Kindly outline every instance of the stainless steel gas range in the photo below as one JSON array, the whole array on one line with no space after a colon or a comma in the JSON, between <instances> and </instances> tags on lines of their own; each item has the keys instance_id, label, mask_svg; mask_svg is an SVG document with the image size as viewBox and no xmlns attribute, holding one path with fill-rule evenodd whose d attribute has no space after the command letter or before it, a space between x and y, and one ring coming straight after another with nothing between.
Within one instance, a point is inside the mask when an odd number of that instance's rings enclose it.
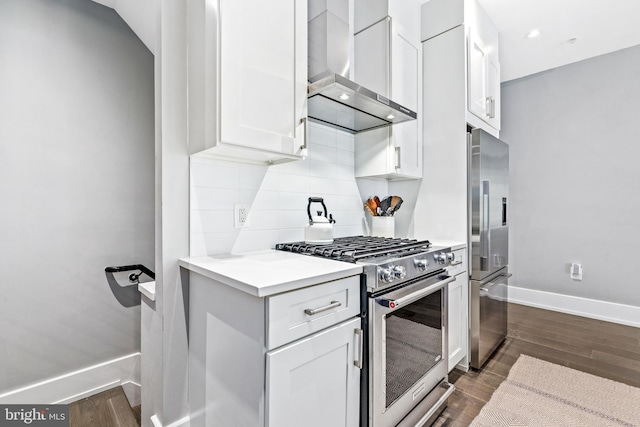
<instances>
[{"instance_id":1,"label":"stainless steel gas range","mask_svg":"<svg viewBox=\"0 0 640 427\"><path fill-rule=\"evenodd\" d=\"M362 323L365 339L364 347L366 352L361 379L361 427L419 426L430 425L445 407L448 398L455 388L447 379L447 284L455 279L448 276L445 269L454 259L450 248L434 247L427 241L358 236L334 239L332 244L319 245L302 242L278 244L276 249L363 265L362 286Z\"/></svg>"}]
</instances>

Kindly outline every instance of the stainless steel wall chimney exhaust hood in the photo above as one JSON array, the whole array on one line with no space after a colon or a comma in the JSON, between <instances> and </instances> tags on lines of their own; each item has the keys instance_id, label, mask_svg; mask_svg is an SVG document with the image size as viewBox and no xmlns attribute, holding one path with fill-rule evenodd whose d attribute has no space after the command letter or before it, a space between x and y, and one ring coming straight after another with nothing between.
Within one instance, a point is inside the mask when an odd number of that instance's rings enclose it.
<instances>
[{"instance_id":1,"label":"stainless steel wall chimney exhaust hood","mask_svg":"<svg viewBox=\"0 0 640 427\"><path fill-rule=\"evenodd\" d=\"M332 74L308 86L308 116L315 121L335 127L353 133L390 125L416 119L416 113L378 94L373 92L338 74Z\"/></svg>"},{"instance_id":2,"label":"stainless steel wall chimney exhaust hood","mask_svg":"<svg viewBox=\"0 0 640 427\"><path fill-rule=\"evenodd\" d=\"M309 10L308 44L309 60L308 111L308 119L343 130L355 133L416 119L417 113L394 102L385 97L355 83L348 78L353 33L349 25L349 0L329 2L325 0L308 0Z\"/></svg>"}]
</instances>

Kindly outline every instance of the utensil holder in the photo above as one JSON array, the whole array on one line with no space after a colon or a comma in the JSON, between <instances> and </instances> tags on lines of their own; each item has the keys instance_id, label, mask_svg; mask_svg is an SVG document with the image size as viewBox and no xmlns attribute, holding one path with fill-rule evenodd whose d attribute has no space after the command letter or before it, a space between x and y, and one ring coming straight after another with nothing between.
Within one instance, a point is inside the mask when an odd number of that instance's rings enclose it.
<instances>
[{"instance_id":1,"label":"utensil holder","mask_svg":"<svg viewBox=\"0 0 640 427\"><path fill-rule=\"evenodd\" d=\"M372 219L371 236L383 237L394 238L395 228L395 218L392 216L373 216Z\"/></svg>"}]
</instances>

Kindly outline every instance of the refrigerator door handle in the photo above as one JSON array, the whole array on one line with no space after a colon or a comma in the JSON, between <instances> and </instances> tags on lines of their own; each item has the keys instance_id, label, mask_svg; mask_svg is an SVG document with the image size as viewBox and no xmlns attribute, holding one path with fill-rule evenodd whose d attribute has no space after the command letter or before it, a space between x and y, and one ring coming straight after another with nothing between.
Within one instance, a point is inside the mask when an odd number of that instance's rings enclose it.
<instances>
[{"instance_id":1,"label":"refrigerator door handle","mask_svg":"<svg viewBox=\"0 0 640 427\"><path fill-rule=\"evenodd\" d=\"M482 212L483 216L482 221L482 227L480 233L481 246L480 251L480 269L483 271L490 271L490 238L491 240L490 231L490 208L489 204L490 196L490 181L484 179L481 184L482 192Z\"/></svg>"},{"instance_id":2,"label":"refrigerator door handle","mask_svg":"<svg viewBox=\"0 0 640 427\"><path fill-rule=\"evenodd\" d=\"M507 224L507 199L508 198L504 197L502 199L502 226L506 226Z\"/></svg>"},{"instance_id":3,"label":"refrigerator door handle","mask_svg":"<svg viewBox=\"0 0 640 427\"><path fill-rule=\"evenodd\" d=\"M512 273L506 273L508 274L503 274L486 279L478 282L478 286L481 286L480 290L486 290L494 285L512 277ZM499 279L499 278L505 278L501 280L496 280ZM482 287L488 288L486 289L482 289Z\"/></svg>"}]
</instances>

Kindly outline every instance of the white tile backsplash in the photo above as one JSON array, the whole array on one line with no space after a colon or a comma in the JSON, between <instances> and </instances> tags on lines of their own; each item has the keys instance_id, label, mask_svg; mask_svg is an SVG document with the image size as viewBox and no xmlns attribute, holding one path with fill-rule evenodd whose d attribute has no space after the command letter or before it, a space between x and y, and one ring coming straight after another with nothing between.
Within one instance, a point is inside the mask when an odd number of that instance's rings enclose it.
<instances>
[{"instance_id":1,"label":"white tile backsplash","mask_svg":"<svg viewBox=\"0 0 640 427\"><path fill-rule=\"evenodd\" d=\"M308 159L271 166L263 166L203 158L191 158L191 256L199 256L233 252L241 252L273 248L279 242L304 240L304 229L308 223L306 209L309 196L323 197L328 210L337 220L334 230L335 237L366 234L362 200L366 195L360 195L354 174L354 139L353 135L311 122L308 127ZM240 229L234 228L234 206L237 202L250 204L249 226Z\"/></svg>"},{"instance_id":2,"label":"white tile backsplash","mask_svg":"<svg viewBox=\"0 0 640 427\"><path fill-rule=\"evenodd\" d=\"M342 132L337 132L336 137L337 149L349 151L353 153L355 150L355 140L354 136L348 133Z\"/></svg>"},{"instance_id":3,"label":"white tile backsplash","mask_svg":"<svg viewBox=\"0 0 640 427\"><path fill-rule=\"evenodd\" d=\"M240 171L238 167L232 164L213 159L193 158L191 162L191 172L192 180L197 183L201 187L206 187L226 189L233 188L239 188L238 183L240 176Z\"/></svg>"},{"instance_id":4,"label":"white tile backsplash","mask_svg":"<svg viewBox=\"0 0 640 427\"><path fill-rule=\"evenodd\" d=\"M278 190L285 192L293 192L308 193L314 187L311 185L312 179L311 177L306 176L287 173L278 173ZM313 178L314 180L319 178Z\"/></svg>"},{"instance_id":5,"label":"white tile backsplash","mask_svg":"<svg viewBox=\"0 0 640 427\"><path fill-rule=\"evenodd\" d=\"M197 187L197 191L191 193L190 203L192 210L233 210L234 206L234 203L238 203L240 198L240 190L236 189L203 187Z\"/></svg>"},{"instance_id":6,"label":"white tile backsplash","mask_svg":"<svg viewBox=\"0 0 640 427\"><path fill-rule=\"evenodd\" d=\"M308 189L310 193L326 194L330 194L336 192L337 188L337 180L333 178L313 177L309 177L309 184Z\"/></svg>"},{"instance_id":7,"label":"white tile backsplash","mask_svg":"<svg viewBox=\"0 0 640 427\"><path fill-rule=\"evenodd\" d=\"M239 165L239 180L238 184L240 189L250 189L255 190L260 188L266 190L270 189L273 190L277 190L277 188L268 188L262 183L265 182L271 185L270 180L265 179L268 172L268 166L246 165Z\"/></svg>"},{"instance_id":8,"label":"white tile backsplash","mask_svg":"<svg viewBox=\"0 0 640 427\"><path fill-rule=\"evenodd\" d=\"M309 140L313 141L312 147L308 148L315 150L316 147L323 146L330 147L335 149L337 147L338 133L336 130L326 126L321 126L316 124L310 123L308 128L308 132ZM346 135L350 136L352 135L345 134ZM343 132L339 133L344 134Z\"/></svg>"},{"instance_id":9,"label":"white tile backsplash","mask_svg":"<svg viewBox=\"0 0 640 427\"><path fill-rule=\"evenodd\" d=\"M350 166L352 170L355 166L355 160L353 151L344 150L339 148L336 152L336 163L339 165L343 165Z\"/></svg>"},{"instance_id":10,"label":"white tile backsplash","mask_svg":"<svg viewBox=\"0 0 640 427\"><path fill-rule=\"evenodd\" d=\"M234 227L234 213L232 210L222 211L198 210L191 210L191 233L209 233L224 232Z\"/></svg>"}]
</instances>

